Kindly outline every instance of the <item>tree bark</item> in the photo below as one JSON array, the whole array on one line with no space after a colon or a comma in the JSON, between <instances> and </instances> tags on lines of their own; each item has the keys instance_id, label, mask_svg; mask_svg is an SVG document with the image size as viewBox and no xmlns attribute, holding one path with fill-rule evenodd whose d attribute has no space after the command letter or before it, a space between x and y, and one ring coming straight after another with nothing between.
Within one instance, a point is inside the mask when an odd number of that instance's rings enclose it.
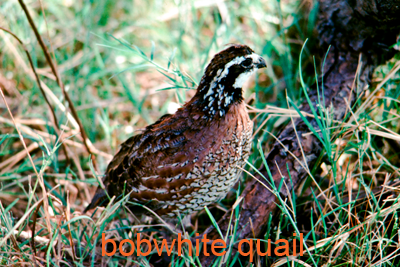
<instances>
[{"instance_id":1,"label":"tree bark","mask_svg":"<svg viewBox=\"0 0 400 267\"><path fill-rule=\"evenodd\" d=\"M393 57L395 51L389 47L396 43L396 39L400 29L400 0L391 1L387 0L320 0L317 26L319 54L323 57L330 46L323 72L323 84L325 103L325 107L332 107L335 120L342 120L358 95L368 88L374 68L378 65ZM312 167L323 150L323 145L314 134L302 135L311 131L301 117L288 124L278 136L278 141L273 146L266 157L274 182L277 188L283 178L284 182L280 192L282 197L288 197L308 175L306 166ZM256 174L256 178L248 181L242 195L241 210L238 222L237 239L253 238L262 236L270 214L276 210L276 196L267 189L268 185L260 175ZM230 224L231 209L217 222L224 236ZM205 232L210 240L221 238L214 227L210 226ZM200 258L203 266L211 266L216 256L204 256ZM317 92L315 88L307 92L315 108L318 100ZM305 101L301 107L302 111L310 112L309 104ZM316 120L308 117L309 122L315 129L319 129ZM268 172L263 165L259 171L268 179ZM233 253L238 250L235 246ZM296 157L292 156L289 151Z\"/></svg>"}]
</instances>

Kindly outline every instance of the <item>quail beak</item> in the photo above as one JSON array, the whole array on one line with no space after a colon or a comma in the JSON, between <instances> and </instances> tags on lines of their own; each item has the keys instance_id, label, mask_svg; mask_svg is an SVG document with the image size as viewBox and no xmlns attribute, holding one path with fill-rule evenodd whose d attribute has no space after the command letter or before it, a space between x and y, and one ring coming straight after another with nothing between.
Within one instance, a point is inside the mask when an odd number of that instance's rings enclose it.
<instances>
[{"instance_id":1,"label":"quail beak","mask_svg":"<svg viewBox=\"0 0 400 267\"><path fill-rule=\"evenodd\" d=\"M265 60L260 56L259 55L258 62L254 62L255 66L257 69L266 68L267 66Z\"/></svg>"}]
</instances>

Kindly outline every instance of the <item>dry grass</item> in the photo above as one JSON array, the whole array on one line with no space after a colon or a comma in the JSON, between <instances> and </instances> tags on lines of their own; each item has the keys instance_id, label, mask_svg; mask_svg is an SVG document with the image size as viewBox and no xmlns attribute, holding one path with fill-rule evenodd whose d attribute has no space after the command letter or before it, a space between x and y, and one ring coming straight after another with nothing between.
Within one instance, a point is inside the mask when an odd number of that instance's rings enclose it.
<instances>
[{"instance_id":1,"label":"dry grass","mask_svg":"<svg viewBox=\"0 0 400 267\"><path fill-rule=\"evenodd\" d=\"M114 202L90 216L82 214L101 179L102 173L121 142L165 113L171 112L192 96L207 61L227 43L238 42L248 44L267 59L268 68L247 83L246 97L255 100L249 108L256 125L254 151L248 164L257 167L263 164L257 142L263 145L266 152L281 127L299 114L287 106L285 89L292 100L301 101L301 85L298 73L299 55L305 36L311 36L313 20L304 21L304 6L313 17L315 6L307 2L294 3L285 1L194 1L188 4L169 1L139 2L100 0L93 3L86 1L25 1L35 26L29 23L18 2L14 0L0 5L0 27L9 31L0 30L0 237L0 265L77 266L112 265L162 266L166 262L153 251L150 257L101 257L101 232L116 240L131 239L139 232L149 239L171 238L181 231L188 237L203 230L236 202L245 179L256 172L251 166L247 166L240 184L223 201L192 217L193 229L187 232L180 223L176 229L165 222L152 221L147 218L136 218L121 206L127 199ZM279 199L282 213L270 220L264 239L291 239L294 231L304 233L308 252L302 257L279 258L274 256L263 259L266 266L314 266L397 266L399 250L399 221L400 111L400 66L398 57L377 69L372 87L344 122L330 120L330 110L326 109L326 128L318 129L331 138L325 142L328 159L316 166L304 166L310 170L310 177L289 200ZM188 257L187 250L181 258L174 254L172 261L176 266L200 265L197 257ZM223 262L247 265L246 260L233 256L216 261L216 267ZM51 58L46 57L34 34L36 27ZM312 51L305 50L303 66L310 66ZM307 84L313 81L312 73L308 76L306 67L303 76ZM82 138L81 126L88 137ZM314 115L302 113L305 117Z\"/></svg>"}]
</instances>

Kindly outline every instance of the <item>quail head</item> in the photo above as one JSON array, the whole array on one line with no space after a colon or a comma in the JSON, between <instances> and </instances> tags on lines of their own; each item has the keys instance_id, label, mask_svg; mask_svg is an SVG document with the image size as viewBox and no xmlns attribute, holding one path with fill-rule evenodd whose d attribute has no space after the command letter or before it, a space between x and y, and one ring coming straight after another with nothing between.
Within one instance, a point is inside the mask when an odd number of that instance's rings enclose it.
<instances>
[{"instance_id":1,"label":"quail head","mask_svg":"<svg viewBox=\"0 0 400 267\"><path fill-rule=\"evenodd\" d=\"M142 204L163 217L174 217L177 213L186 214L202 209L206 206L223 198L237 181L240 170L245 164L250 152L253 124L249 117L244 103L242 87L246 80L258 69L266 67L266 61L246 45L232 45L214 56L208 65L192 99L177 110L175 114L164 115L153 124L146 127L141 133L126 140L107 167L104 179L105 190L99 188L85 211L101 205L106 205L112 196L120 197L128 194L131 201ZM136 215L147 211L135 205L130 208Z\"/></svg>"}]
</instances>

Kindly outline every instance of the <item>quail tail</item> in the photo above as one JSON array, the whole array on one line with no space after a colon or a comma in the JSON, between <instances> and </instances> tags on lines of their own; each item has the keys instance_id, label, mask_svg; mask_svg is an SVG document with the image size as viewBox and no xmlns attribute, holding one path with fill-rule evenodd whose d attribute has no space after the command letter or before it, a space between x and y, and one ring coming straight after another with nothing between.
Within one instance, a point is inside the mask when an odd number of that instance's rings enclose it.
<instances>
[{"instance_id":1,"label":"quail tail","mask_svg":"<svg viewBox=\"0 0 400 267\"><path fill-rule=\"evenodd\" d=\"M96 193L91 202L85 209L83 213L85 213L89 210L94 208L98 206L102 206L99 204L106 204L105 201L109 202L108 201L108 198L106 193L103 189L99 188Z\"/></svg>"}]
</instances>

